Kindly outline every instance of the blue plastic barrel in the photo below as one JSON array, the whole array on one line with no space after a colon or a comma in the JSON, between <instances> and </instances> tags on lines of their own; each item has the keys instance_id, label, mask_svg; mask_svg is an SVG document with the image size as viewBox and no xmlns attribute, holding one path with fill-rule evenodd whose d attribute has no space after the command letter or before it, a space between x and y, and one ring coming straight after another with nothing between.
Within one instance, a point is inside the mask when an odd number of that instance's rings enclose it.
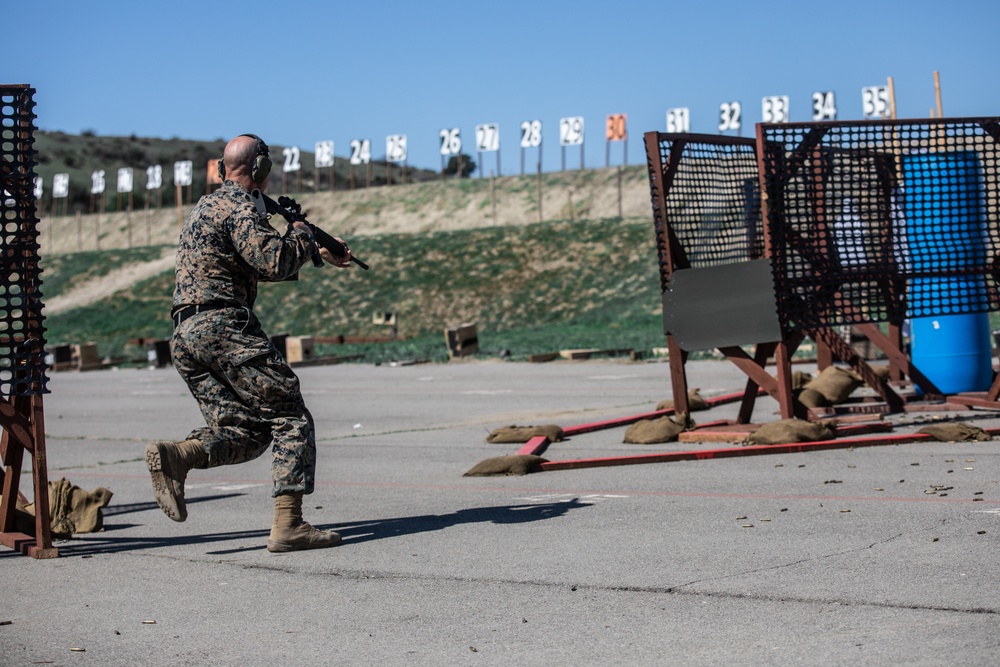
<instances>
[{"instance_id":1,"label":"blue plastic barrel","mask_svg":"<svg viewBox=\"0 0 1000 667\"><path fill-rule=\"evenodd\" d=\"M903 158L904 207L909 268L917 273L981 268L986 265L986 225L981 194L981 170L976 152L958 151L910 155ZM909 292L909 304L911 315L911 359L914 365L945 394L988 390L992 382L992 353L988 312L988 306L984 278L935 276L912 279Z\"/></svg>"}]
</instances>

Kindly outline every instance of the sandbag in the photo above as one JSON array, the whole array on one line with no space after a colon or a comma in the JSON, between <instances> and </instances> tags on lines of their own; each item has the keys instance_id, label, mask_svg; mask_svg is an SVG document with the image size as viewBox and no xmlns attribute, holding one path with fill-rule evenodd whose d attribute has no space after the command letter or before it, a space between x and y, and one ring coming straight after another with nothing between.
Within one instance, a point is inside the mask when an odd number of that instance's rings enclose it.
<instances>
[{"instance_id":1,"label":"sandbag","mask_svg":"<svg viewBox=\"0 0 1000 667\"><path fill-rule=\"evenodd\" d=\"M861 386L862 380L858 374L851 370L835 366L829 366L821 372L819 376L805 384L804 389L816 390L821 394L834 406L845 402L854 390Z\"/></svg>"},{"instance_id":2,"label":"sandbag","mask_svg":"<svg viewBox=\"0 0 1000 667\"><path fill-rule=\"evenodd\" d=\"M803 371L798 370L791 372L791 387L793 390L803 388L807 384L814 379L812 375Z\"/></svg>"},{"instance_id":3,"label":"sandbag","mask_svg":"<svg viewBox=\"0 0 1000 667\"><path fill-rule=\"evenodd\" d=\"M962 441L990 441L993 439L991 435L981 428L973 426L963 422L956 422L952 423L943 423L927 425L919 429L916 433L926 434L930 435L937 440L945 442Z\"/></svg>"},{"instance_id":4,"label":"sandbag","mask_svg":"<svg viewBox=\"0 0 1000 667\"><path fill-rule=\"evenodd\" d=\"M625 433L623 442L627 444L656 444L670 442L678 439L679 434L694 425L685 413L677 414L676 421L668 416L655 419L640 420L629 426Z\"/></svg>"},{"instance_id":5,"label":"sandbag","mask_svg":"<svg viewBox=\"0 0 1000 667\"><path fill-rule=\"evenodd\" d=\"M803 388L794 395L799 402L807 408L829 407L831 403L829 399L816 389Z\"/></svg>"},{"instance_id":6,"label":"sandbag","mask_svg":"<svg viewBox=\"0 0 1000 667\"><path fill-rule=\"evenodd\" d=\"M111 491L103 487L97 487L93 492L88 492L72 484L63 477L59 481L49 481L49 507L52 537L68 538L77 533L97 532L103 530L103 518L102 509L108 505L113 495ZM34 503L25 506L25 510L34 516Z\"/></svg>"},{"instance_id":7,"label":"sandbag","mask_svg":"<svg viewBox=\"0 0 1000 667\"><path fill-rule=\"evenodd\" d=\"M564 438L564 432L558 425L524 426L511 425L496 429L487 436L486 441L492 443L525 443L533 437L543 436L548 438L551 442L561 442Z\"/></svg>"},{"instance_id":8,"label":"sandbag","mask_svg":"<svg viewBox=\"0 0 1000 667\"><path fill-rule=\"evenodd\" d=\"M832 439L836 437L834 432L826 422L813 422L797 419L788 419L765 424L744 439L744 444L753 445L788 444L802 442L811 442Z\"/></svg>"},{"instance_id":9,"label":"sandbag","mask_svg":"<svg viewBox=\"0 0 1000 667\"><path fill-rule=\"evenodd\" d=\"M541 472L541 464L548 460L535 455L511 455L490 458L478 463L462 476L510 476Z\"/></svg>"},{"instance_id":10,"label":"sandbag","mask_svg":"<svg viewBox=\"0 0 1000 667\"><path fill-rule=\"evenodd\" d=\"M688 391L688 407L691 412L708 410L712 408L708 403L705 398L700 395L700 388L695 388ZM665 399L656 406L655 410L658 411L669 409L674 407L674 401L671 399Z\"/></svg>"}]
</instances>

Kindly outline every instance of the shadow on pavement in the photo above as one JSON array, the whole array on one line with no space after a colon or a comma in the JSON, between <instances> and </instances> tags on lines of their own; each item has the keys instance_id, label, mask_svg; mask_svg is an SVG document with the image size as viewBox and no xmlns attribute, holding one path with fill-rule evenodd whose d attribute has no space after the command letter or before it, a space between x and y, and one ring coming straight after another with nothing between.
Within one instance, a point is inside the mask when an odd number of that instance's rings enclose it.
<instances>
[{"instance_id":1,"label":"shadow on pavement","mask_svg":"<svg viewBox=\"0 0 1000 667\"><path fill-rule=\"evenodd\" d=\"M574 509L592 506L574 499L562 502L484 507L464 509L448 514L428 515L321 525L315 524L318 528L336 530L344 537L343 547L368 541L436 531L464 524L484 523L503 524L530 523L559 517ZM235 549L207 551L206 555L224 555L265 549L270 528L261 530L211 533L196 535L175 535L167 537L115 537L105 532L76 536L73 540L59 541L55 546L59 549L60 557L77 557L188 545L210 545L241 540L252 541L253 545L241 546ZM154 502L119 506L117 515L157 508ZM188 503L200 502L243 494L227 494L193 499ZM116 530L114 525L108 525L106 531Z\"/></svg>"},{"instance_id":2,"label":"shadow on pavement","mask_svg":"<svg viewBox=\"0 0 1000 667\"><path fill-rule=\"evenodd\" d=\"M427 515L370 521L335 524L323 527L336 529L343 537L345 545L418 533L436 531L462 524L479 523L512 524L527 523L555 518L563 515L573 509L592 506L590 503L581 503L576 499L562 502L522 505L513 505L463 509L450 514L436 515Z\"/></svg>"}]
</instances>

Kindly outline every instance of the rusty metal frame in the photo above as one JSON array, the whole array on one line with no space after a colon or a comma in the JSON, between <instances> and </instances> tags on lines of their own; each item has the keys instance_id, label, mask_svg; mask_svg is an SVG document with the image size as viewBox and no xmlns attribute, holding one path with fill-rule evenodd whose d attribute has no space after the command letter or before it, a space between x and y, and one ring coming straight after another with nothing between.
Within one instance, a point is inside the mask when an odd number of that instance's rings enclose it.
<instances>
[{"instance_id":1,"label":"rusty metal frame","mask_svg":"<svg viewBox=\"0 0 1000 667\"><path fill-rule=\"evenodd\" d=\"M817 234L826 233L825 192L830 174L826 166L839 151L873 161L876 188L888 202L896 174L898 156L890 152L824 145L822 140L834 128L871 127L871 121L783 124L801 130L804 135L795 147L769 143L765 132L770 125L757 124L755 139L710 135L646 133L645 138L662 291L667 290L672 272L691 267L669 217L668 199L687 144L694 142L718 146L753 146L756 157L760 192L764 258L775 258L776 228L795 249L821 267L830 261L821 244L805 238L783 224L783 190L768 177L768 161L781 165L786 173L804 177ZM741 424L749 420L760 388L778 401L782 418L810 415L792 399L790 359L805 336L814 340L817 346L817 362L821 371L838 359L853 368L884 402L890 413L910 408L893 386L908 376L930 398L937 399L942 393L911 361L903 347L901 326L907 309L905 280L890 277L877 281L862 269L852 269L840 285L823 286L822 296L830 303L841 298L841 291L847 280L869 279L875 284L886 303L888 334L883 333L875 320L852 325L889 360L889 378L883 378L830 327L790 327L782 314L782 340L772 343L757 343L752 357L737 346L718 350L749 377L738 420ZM889 133L906 130L908 125L927 125L946 133L949 124L963 123L977 125L992 139L1000 144L1000 118L975 118L971 119L949 119L882 121ZM686 352L668 335L673 398L679 411L687 411ZM1000 409L1000 374L988 391L949 396L954 404ZM883 248L891 246L892 220L878 222ZM772 356L777 367L774 376L765 367ZM882 263L888 265L895 260L887 254L881 257ZM1000 270L994 265L994 275L1000 281Z\"/></svg>"},{"instance_id":2,"label":"rusty metal frame","mask_svg":"<svg viewBox=\"0 0 1000 667\"><path fill-rule=\"evenodd\" d=\"M23 85L0 85L0 104L11 111L12 125L2 126L4 150L0 154L0 191L7 191L14 202L16 214L10 215L5 202L0 208L4 214L0 221L0 253L3 261L0 282L4 296L4 322L16 319L24 330L7 330L0 345L10 356L2 365L8 372L0 386L0 426L4 430L0 439L0 483L2 487L0 514L0 543L35 558L54 558L59 550L52 548L42 393L47 392L44 359L44 333L38 262L37 215L33 184L34 176L34 89ZM16 526L16 502L25 498L20 492L20 480L25 457L31 462L35 509L33 534L21 533ZM16 295L17 307L11 306L12 294Z\"/></svg>"},{"instance_id":3,"label":"rusty metal frame","mask_svg":"<svg viewBox=\"0 0 1000 667\"><path fill-rule=\"evenodd\" d=\"M656 241L660 270L661 292L666 290L673 271L690 268L690 262L668 218L667 198L681 163L685 147L693 142L724 146L756 147L757 143L754 139L728 136L647 132L644 136L648 164ZM795 409L791 389L791 358L804 336L798 333L793 333L776 342L758 343L752 358L739 346L718 348L719 352L748 376L737 422L748 423L760 389L778 401L783 417L791 417ZM686 367L688 353L681 349L674 337L668 333L667 337L673 401L677 412L689 413ZM661 162L660 142L668 138L672 142L666 163ZM763 230L764 256L769 256L770 240L766 225ZM767 362L772 356L776 363L777 373L774 377L766 370Z\"/></svg>"},{"instance_id":4,"label":"rusty metal frame","mask_svg":"<svg viewBox=\"0 0 1000 667\"><path fill-rule=\"evenodd\" d=\"M829 366L835 357L847 364L861 375L866 385L875 390L894 413L903 409L905 400L891 388L890 382L908 377L930 397L938 398L943 394L910 360L903 348L902 325L906 311L906 292L903 279L880 281L879 288L885 298L888 311L888 335L882 333L874 322L853 325L889 360L889 378L879 379L869 365L829 328L809 328L802 331L817 342L819 369ZM767 139L767 129L775 125L757 124L756 131L758 149L757 153L762 193L762 210L766 236L773 228L781 228L786 234L797 236L782 216L783 193L779 183L768 179L768 162L774 164L784 162L787 174L796 174L810 162L812 170L810 182L813 194L812 213L821 234L826 234L824 195L829 174L822 165L836 149L820 147L823 137L833 128L869 128L872 121L838 121L834 122L783 124L780 128L799 128L806 133L800 144L787 155L780 154L788 147L772 145ZM964 124L977 125L1000 145L1000 121L995 118L940 118L912 120L881 120L877 122L893 135L913 125L924 126L945 132L949 125ZM882 165L877 170L884 197L888 202L898 167L898 155L870 150L866 155ZM1000 409L1000 374L988 391L950 396L948 400L970 406ZM882 247L887 255L881 259L883 265L895 265L895 259L887 254L892 240L892 221L881 220ZM828 261L821 249L811 246L805 239L793 240L797 250L806 253L822 267ZM840 295L839 286L827 290L827 305ZM870 277L865 271L853 270L851 278ZM841 149L858 154L866 153L864 148ZM768 254L773 254L773 247L768 243Z\"/></svg>"}]
</instances>

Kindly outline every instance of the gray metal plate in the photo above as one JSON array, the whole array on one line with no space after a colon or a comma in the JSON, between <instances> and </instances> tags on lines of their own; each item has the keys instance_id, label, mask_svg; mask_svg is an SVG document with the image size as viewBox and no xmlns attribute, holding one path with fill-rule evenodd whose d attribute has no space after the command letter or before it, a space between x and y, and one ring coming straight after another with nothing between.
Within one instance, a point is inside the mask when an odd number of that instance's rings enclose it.
<instances>
[{"instance_id":1,"label":"gray metal plate","mask_svg":"<svg viewBox=\"0 0 1000 667\"><path fill-rule=\"evenodd\" d=\"M761 259L751 261L710 267L678 270L672 273L667 290L662 297L665 334L673 335L682 349L688 351L711 349L721 347L781 341L782 335L777 314L770 260Z\"/></svg>"}]
</instances>

